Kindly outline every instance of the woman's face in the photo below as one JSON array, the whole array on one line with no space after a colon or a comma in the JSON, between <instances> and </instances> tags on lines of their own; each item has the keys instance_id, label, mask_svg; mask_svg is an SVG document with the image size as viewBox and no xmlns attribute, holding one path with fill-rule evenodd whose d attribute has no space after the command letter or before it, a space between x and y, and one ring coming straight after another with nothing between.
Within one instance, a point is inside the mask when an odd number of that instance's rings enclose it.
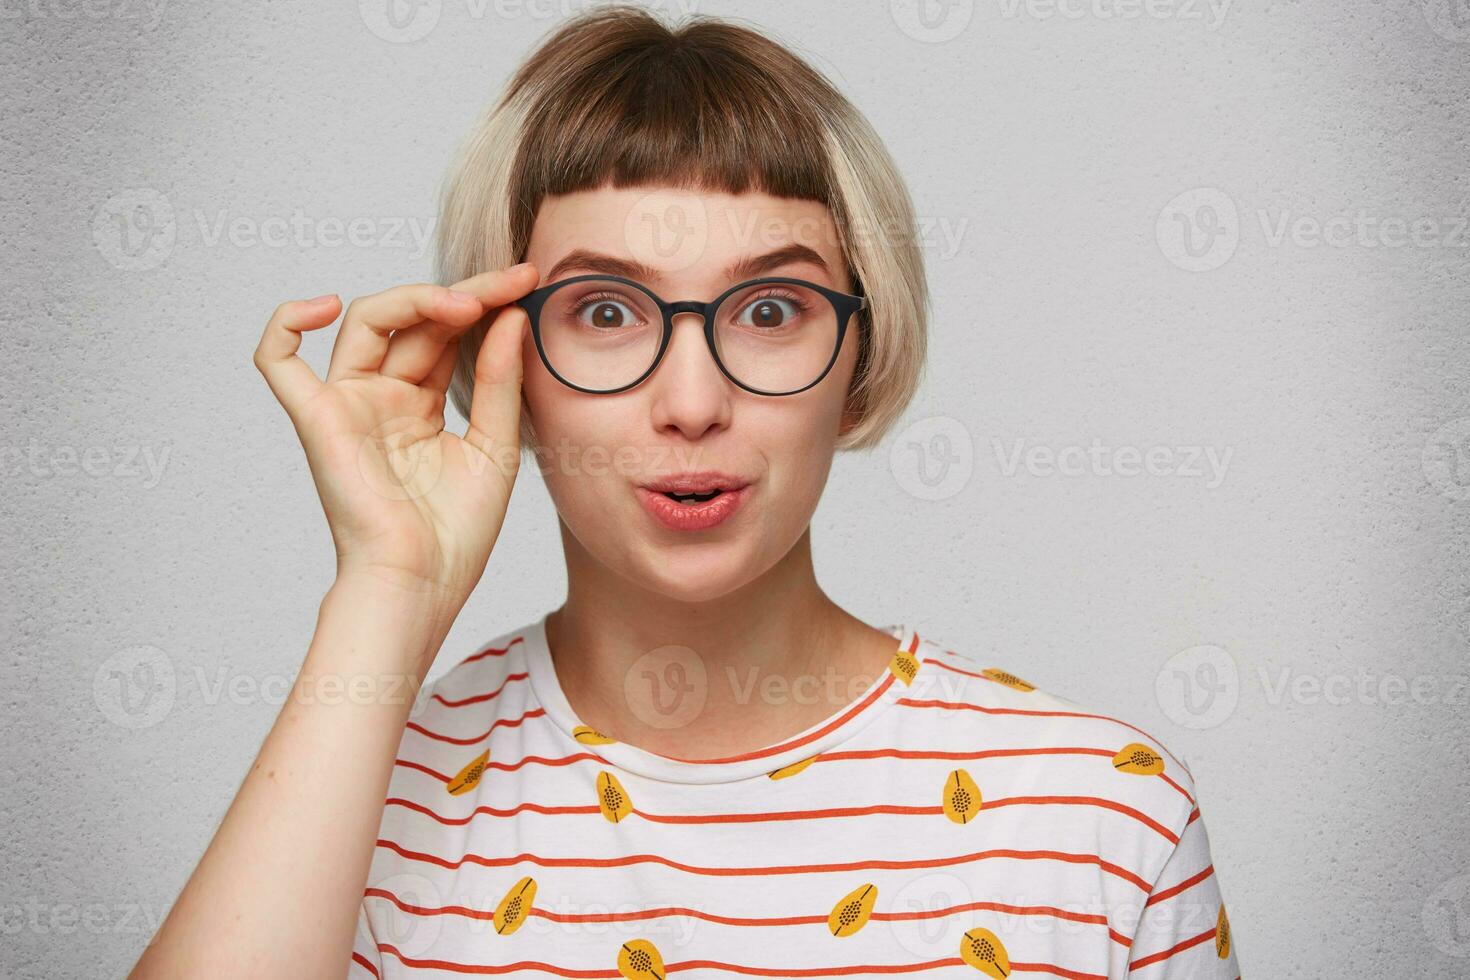
<instances>
[{"instance_id":1,"label":"woman's face","mask_svg":"<svg viewBox=\"0 0 1470 980\"><path fill-rule=\"evenodd\" d=\"M857 317L850 321L835 363L820 383L795 395L769 396L748 392L727 380L710 354L699 315L678 315L668 348L654 373L637 386L616 394L587 394L567 387L546 371L528 329L524 349L524 397L538 436L538 461L561 519L589 558L657 593L685 601L702 601L725 595L768 571L800 540L812 517L830 470L836 440L849 424L843 407L858 355ZM734 195L652 187L602 189L545 198L536 216L526 258L537 267L542 285L579 275L612 273L639 281L667 302L712 300L740 281L765 276L787 276L852 293L833 220L824 204L750 192ZM734 510L710 527L676 529L684 506L644 486L680 474L716 471L747 485L693 524L707 524L734 500ZM601 315L625 316L616 306Z\"/></svg>"}]
</instances>

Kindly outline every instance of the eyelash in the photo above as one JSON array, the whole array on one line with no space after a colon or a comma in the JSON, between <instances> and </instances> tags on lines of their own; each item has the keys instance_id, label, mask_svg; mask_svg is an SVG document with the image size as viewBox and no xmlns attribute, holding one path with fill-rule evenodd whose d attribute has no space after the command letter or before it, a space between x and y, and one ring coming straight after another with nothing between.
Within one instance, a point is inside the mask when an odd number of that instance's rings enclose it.
<instances>
[{"instance_id":1,"label":"eyelash","mask_svg":"<svg viewBox=\"0 0 1470 980\"><path fill-rule=\"evenodd\" d=\"M790 302L799 315L809 312L809 304L804 302L795 294L782 290L776 286L771 286L759 294L748 298L743 305L742 310L764 299L782 299ZM601 292L582 297L573 311L578 318L589 306L601 301L626 302L620 295Z\"/></svg>"}]
</instances>

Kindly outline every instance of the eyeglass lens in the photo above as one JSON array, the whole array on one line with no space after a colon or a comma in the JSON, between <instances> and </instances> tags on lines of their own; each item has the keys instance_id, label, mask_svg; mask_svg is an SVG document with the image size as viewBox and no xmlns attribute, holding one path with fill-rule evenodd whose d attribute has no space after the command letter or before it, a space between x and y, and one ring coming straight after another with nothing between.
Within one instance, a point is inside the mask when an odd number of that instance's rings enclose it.
<instances>
[{"instance_id":1,"label":"eyeglass lens","mask_svg":"<svg viewBox=\"0 0 1470 980\"><path fill-rule=\"evenodd\" d=\"M748 286L727 296L716 310L713 335L720 362L743 385L762 392L781 393L803 389L819 377L835 354L838 316L831 302L819 292L794 283L776 282ZM646 292L616 280L584 280L568 284L550 294L540 313L539 328L547 359L558 374L578 387L610 391L631 384L647 372L657 354L663 331L662 310Z\"/></svg>"}]
</instances>

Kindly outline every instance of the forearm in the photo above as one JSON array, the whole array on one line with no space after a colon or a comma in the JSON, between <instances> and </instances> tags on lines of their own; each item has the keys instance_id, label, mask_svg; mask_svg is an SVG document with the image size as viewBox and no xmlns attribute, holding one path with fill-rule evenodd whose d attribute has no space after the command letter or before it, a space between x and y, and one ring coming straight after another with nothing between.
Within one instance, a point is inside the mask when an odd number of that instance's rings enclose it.
<instances>
[{"instance_id":1,"label":"forearm","mask_svg":"<svg viewBox=\"0 0 1470 980\"><path fill-rule=\"evenodd\" d=\"M317 628L305 661L288 698L206 852L132 976L136 978L264 976L341 977L350 958L354 928L398 743L423 677L460 607L458 602L411 594L393 587L361 580L336 584L322 602Z\"/></svg>"}]
</instances>

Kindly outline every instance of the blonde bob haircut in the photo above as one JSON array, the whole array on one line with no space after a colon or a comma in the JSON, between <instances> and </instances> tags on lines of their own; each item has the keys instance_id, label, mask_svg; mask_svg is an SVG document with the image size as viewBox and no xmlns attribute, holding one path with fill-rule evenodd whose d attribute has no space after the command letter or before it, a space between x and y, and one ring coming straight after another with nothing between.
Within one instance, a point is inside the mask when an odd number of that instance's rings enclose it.
<instances>
[{"instance_id":1,"label":"blonde bob haircut","mask_svg":"<svg viewBox=\"0 0 1470 980\"><path fill-rule=\"evenodd\" d=\"M859 342L858 360L845 406L853 425L838 438L837 449L867 448L877 444L907 406L918 384L924 361L929 300L910 197L891 157L870 124L823 76L784 46L756 31L708 16L692 16L672 28L637 6L599 5L562 23L516 71L504 93L469 134L446 176L436 234L436 276L444 284L523 261L537 209L544 197L604 187L666 186L693 191L740 193L748 190L824 203L833 218L854 290L868 297L868 307L855 318ZM489 323L488 317L463 337L448 397L468 419L475 361ZM537 443L529 412L522 410L522 448Z\"/></svg>"}]
</instances>

